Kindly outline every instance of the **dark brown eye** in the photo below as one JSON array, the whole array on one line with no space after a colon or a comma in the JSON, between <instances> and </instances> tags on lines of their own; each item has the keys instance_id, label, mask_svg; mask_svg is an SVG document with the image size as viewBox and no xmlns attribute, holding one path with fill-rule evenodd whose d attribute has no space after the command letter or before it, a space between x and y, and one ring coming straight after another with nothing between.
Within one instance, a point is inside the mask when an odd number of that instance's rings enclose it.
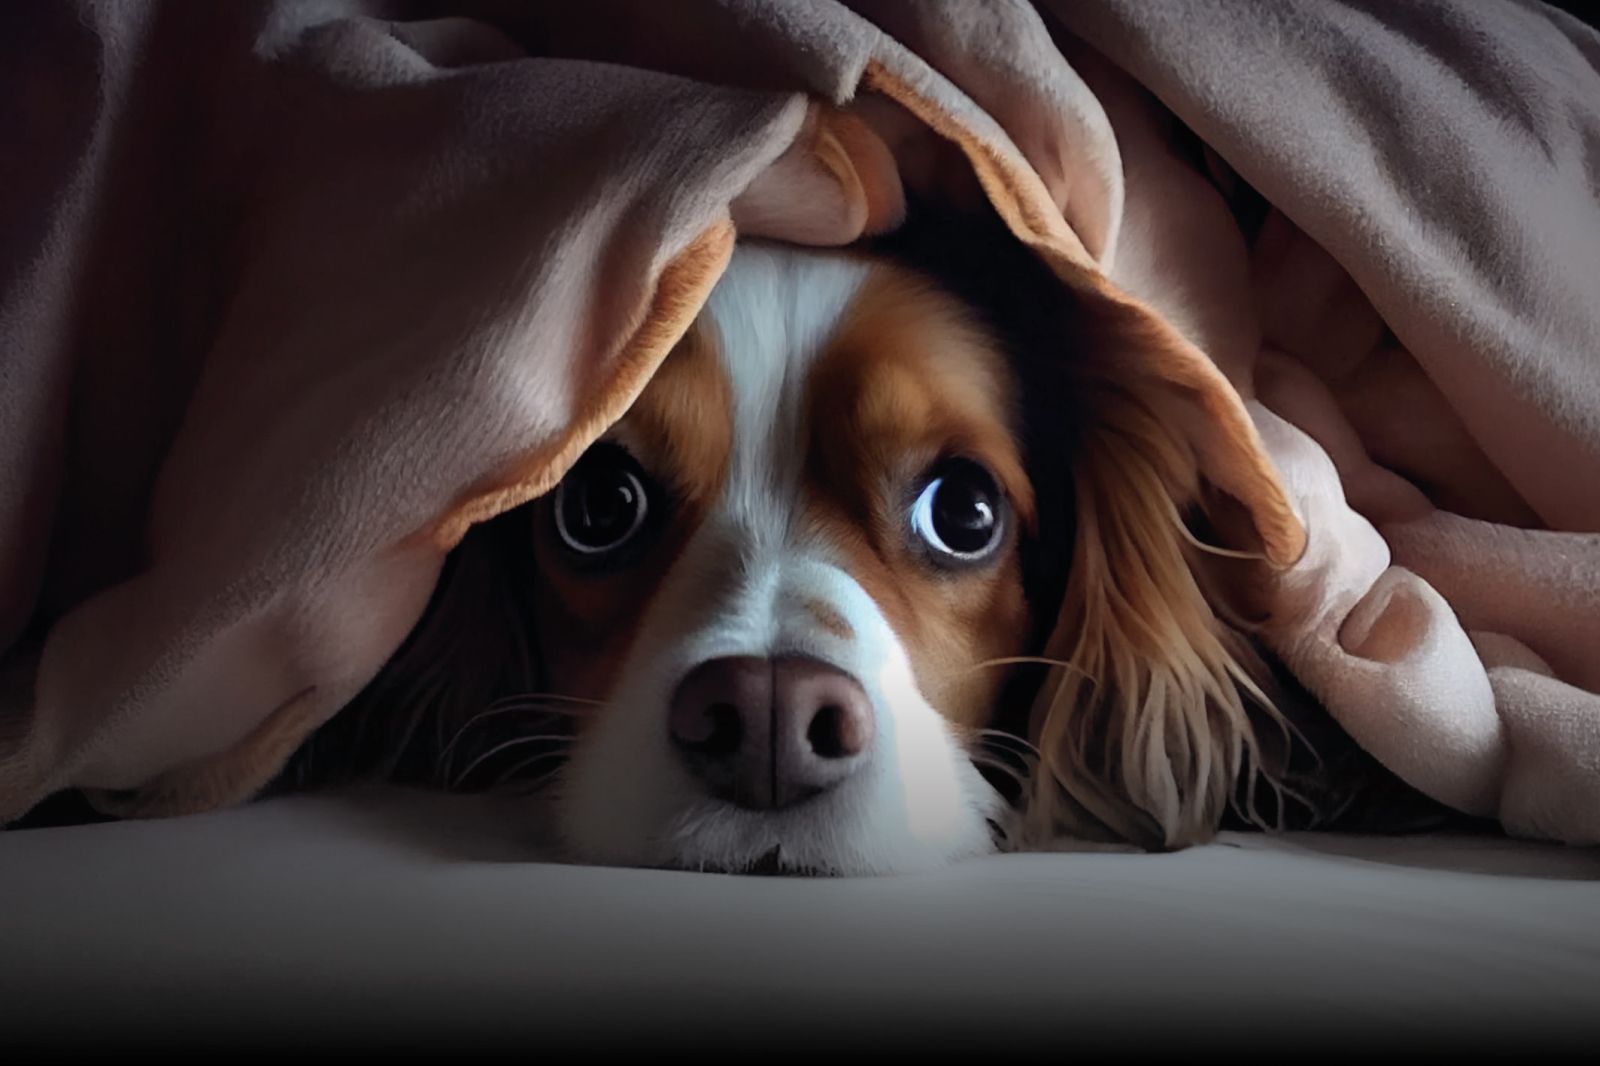
<instances>
[{"instance_id":1,"label":"dark brown eye","mask_svg":"<svg viewBox=\"0 0 1600 1066\"><path fill-rule=\"evenodd\" d=\"M933 468L911 510L911 523L914 535L930 550L935 560L949 564L973 563L987 558L1000 545L1004 530L1004 496L993 477L983 466L970 460L955 458L942 461Z\"/></svg>"},{"instance_id":2,"label":"dark brown eye","mask_svg":"<svg viewBox=\"0 0 1600 1066\"><path fill-rule=\"evenodd\" d=\"M596 560L617 551L629 543L644 529L650 506L650 494L642 470L627 452L613 445L603 444L589 449L556 488L553 508L555 529L562 543L570 552L590 560Z\"/></svg>"}]
</instances>

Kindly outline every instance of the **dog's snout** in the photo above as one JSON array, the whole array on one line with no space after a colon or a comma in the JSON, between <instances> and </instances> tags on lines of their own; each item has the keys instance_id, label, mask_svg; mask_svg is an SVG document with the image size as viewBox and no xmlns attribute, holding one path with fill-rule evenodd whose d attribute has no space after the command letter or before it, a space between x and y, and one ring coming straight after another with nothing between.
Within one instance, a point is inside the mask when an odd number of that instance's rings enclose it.
<instances>
[{"instance_id":1,"label":"dog's snout","mask_svg":"<svg viewBox=\"0 0 1600 1066\"><path fill-rule=\"evenodd\" d=\"M816 660L798 657L729 657L706 661L688 674L677 688L670 705L669 728L672 741L689 766L713 794L748 808L772 809L790 806L838 785L857 769L872 743L875 725L872 703L861 685L850 674Z\"/></svg>"}]
</instances>

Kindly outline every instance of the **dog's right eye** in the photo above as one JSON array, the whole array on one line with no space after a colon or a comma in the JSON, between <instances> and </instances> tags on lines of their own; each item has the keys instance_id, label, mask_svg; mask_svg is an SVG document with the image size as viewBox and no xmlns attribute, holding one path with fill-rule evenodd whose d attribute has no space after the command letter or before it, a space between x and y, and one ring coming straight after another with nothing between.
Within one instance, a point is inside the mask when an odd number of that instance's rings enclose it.
<instances>
[{"instance_id":1,"label":"dog's right eye","mask_svg":"<svg viewBox=\"0 0 1600 1066\"><path fill-rule=\"evenodd\" d=\"M644 529L651 505L645 475L636 461L623 448L602 444L589 449L556 488L553 508L555 529L563 545L571 552L590 561L596 561L624 547Z\"/></svg>"}]
</instances>

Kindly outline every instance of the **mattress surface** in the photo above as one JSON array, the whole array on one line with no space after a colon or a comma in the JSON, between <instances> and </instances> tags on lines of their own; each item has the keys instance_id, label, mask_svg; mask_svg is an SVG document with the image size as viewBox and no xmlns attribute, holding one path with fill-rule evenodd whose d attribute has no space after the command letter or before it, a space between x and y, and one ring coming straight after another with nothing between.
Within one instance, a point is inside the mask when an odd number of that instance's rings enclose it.
<instances>
[{"instance_id":1,"label":"mattress surface","mask_svg":"<svg viewBox=\"0 0 1600 1066\"><path fill-rule=\"evenodd\" d=\"M1274 1036L1307 1051L1341 1044L1594 1045L1600 1034L1600 853L1479 837L1224 836L1215 844L1166 855L1096 852L996 856L925 875L845 880L761 878L575 866L541 861L517 807L504 801L383 791L280 799L202 817L0 832L0 1043L52 1040L177 1043L249 1039L255 1046L381 1042L404 1046L679 1045L712 1053L770 1040L789 1050L925 1043L949 1049L1047 1043L1066 1049L1233 1048L1240 1039Z\"/></svg>"}]
</instances>

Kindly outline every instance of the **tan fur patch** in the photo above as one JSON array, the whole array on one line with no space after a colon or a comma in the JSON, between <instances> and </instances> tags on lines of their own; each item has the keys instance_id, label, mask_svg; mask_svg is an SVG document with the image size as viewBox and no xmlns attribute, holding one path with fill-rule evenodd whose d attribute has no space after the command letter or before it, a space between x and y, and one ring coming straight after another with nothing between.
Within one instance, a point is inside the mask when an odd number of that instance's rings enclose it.
<instances>
[{"instance_id":1,"label":"tan fur patch","mask_svg":"<svg viewBox=\"0 0 1600 1066\"><path fill-rule=\"evenodd\" d=\"M808 599L805 604L807 610L822 629L843 640L852 640L857 635L848 620L838 611L823 601L816 599Z\"/></svg>"},{"instance_id":2,"label":"tan fur patch","mask_svg":"<svg viewBox=\"0 0 1600 1066\"><path fill-rule=\"evenodd\" d=\"M732 445L732 395L712 330L701 320L695 322L644 392L609 435L624 444L650 471L672 479L675 492L687 506L702 512L718 497L725 479Z\"/></svg>"},{"instance_id":3,"label":"tan fur patch","mask_svg":"<svg viewBox=\"0 0 1600 1066\"><path fill-rule=\"evenodd\" d=\"M949 719L973 727L988 720L1004 671L979 664L1019 652L1028 632L1028 617L1014 545L1017 529L998 564L964 571L939 569L911 541L905 517L921 473L942 455L963 455L985 464L1009 495L1017 524L1030 529L1035 520L1033 491L1024 471L1014 428L1014 381L1001 351L956 301L916 277L892 267L880 267L864 287L810 377L806 522L812 533L835 545L847 570L878 605L909 653L922 693Z\"/></svg>"},{"instance_id":4,"label":"tan fur patch","mask_svg":"<svg viewBox=\"0 0 1600 1066\"><path fill-rule=\"evenodd\" d=\"M551 689L564 694L602 700L610 696L646 605L722 489L732 444L732 398L712 333L698 320L672 351L643 392L607 436L623 444L652 475L666 479L673 509L660 540L645 546L642 558L618 572L581 573L560 562L549 497L539 503L535 550L542 588L537 598L540 645L545 654Z\"/></svg>"}]
</instances>

